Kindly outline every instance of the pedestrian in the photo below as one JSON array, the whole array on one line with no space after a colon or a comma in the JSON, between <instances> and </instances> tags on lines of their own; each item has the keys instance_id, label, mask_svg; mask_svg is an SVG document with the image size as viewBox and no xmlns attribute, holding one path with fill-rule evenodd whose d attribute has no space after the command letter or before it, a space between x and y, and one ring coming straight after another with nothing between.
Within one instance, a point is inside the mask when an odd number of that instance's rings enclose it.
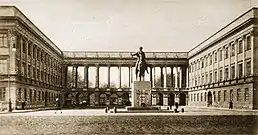
<instances>
[{"instance_id":1,"label":"pedestrian","mask_svg":"<svg viewBox=\"0 0 258 135\"><path fill-rule=\"evenodd\" d=\"M60 110L60 114L62 114L61 105L59 98L56 98L56 104L57 110L56 108L55 115L58 111L59 110Z\"/></svg>"}]
</instances>

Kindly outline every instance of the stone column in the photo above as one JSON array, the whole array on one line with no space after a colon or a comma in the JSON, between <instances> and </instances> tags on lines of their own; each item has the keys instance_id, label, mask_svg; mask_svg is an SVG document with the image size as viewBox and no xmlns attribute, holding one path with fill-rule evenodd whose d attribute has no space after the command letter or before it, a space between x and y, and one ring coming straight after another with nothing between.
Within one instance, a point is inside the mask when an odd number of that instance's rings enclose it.
<instances>
[{"instance_id":1,"label":"stone column","mask_svg":"<svg viewBox=\"0 0 258 135\"><path fill-rule=\"evenodd\" d=\"M171 87L173 88L174 87L174 83L173 72L174 67L172 66L170 67L171 71L171 77L170 75L171 79Z\"/></svg>"},{"instance_id":2,"label":"stone column","mask_svg":"<svg viewBox=\"0 0 258 135\"><path fill-rule=\"evenodd\" d=\"M130 89L131 86L131 76L132 78L131 73L131 67L129 65L128 70L128 77L129 75L128 80L128 85Z\"/></svg>"},{"instance_id":3,"label":"stone column","mask_svg":"<svg viewBox=\"0 0 258 135\"><path fill-rule=\"evenodd\" d=\"M153 83L151 82L153 82L152 73L153 75L152 71L152 67L150 67L150 77L151 87L153 87Z\"/></svg>"},{"instance_id":4,"label":"stone column","mask_svg":"<svg viewBox=\"0 0 258 135\"><path fill-rule=\"evenodd\" d=\"M84 65L84 87L87 88L88 88L89 81L88 78L88 72L89 66L88 65Z\"/></svg>"},{"instance_id":5,"label":"stone column","mask_svg":"<svg viewBox=\"0 0 258 135\"><path fill-rule=\"evenodd\" d=\"M237 44L238 41L236 39L234 43L235 49L235 57L234 55L235 59L235 78L239 78L238 69L238 52L237 54L238 50L237 47L238 49Z\"/></svg>"},{"instance_id":6,"label":"stone column","mask_svg":"<svg viewBox=\"0 0 258 135\"><path fill-rule=\"evenodd\" d=\"M108 78L107 76L108 81L107 84L108 82L107 87L110 88L110 68L111 68L109 64L108 66Z\"/></svg>"},{"instance_id":7,"label":"stone column","mask_svg":"<svg viewBox=\"0 0 258 135\"><path fill-rule=\"evenodd\" d=\"M179 88L182 88L182 82L183 84L182 79L182 67L179 67Z\"/></svg>"},{"instance_id":8,"label":"stone column","mask_svg":"<svg viewBox=\"0 0 258 135\"><path fill-rule=\"evenodd\" d=\"M255 40L254 36L254 32L256 31L252 30L250 33L250 38L251 42L250 40L251 44L250 42L251 46L251 56L255 56L254 55L255 45L254 40ZM255 72L253 66L254 68L254 62L255 62L253 57L251 59L251 75L255 75L258 74L253 72Z\"/></svg>"},{"instance_id":9,"label":"stone column","mask_svg":"<svg viewBox=\"0 0 258 135\"><path fill-rule=\"evenodd\" d=\"M242 63L243 67L242 70L243 68L243 75L245 78L246 74L246 68L244 67L246 67L245 63L246 65L245 60L245 48L244 50L246 43L245 36L243 36L242 39L242 50L243 56L242 54L243 58L242 56L243 64Z\"/></svg>"},{"instance_id":10,"label":"stone column","mask_svg":"<svg viewBox=\"0 0 258 135\"><path fill-rule=\"evenodd\" d=\"M96 65L96 77L95 84L95 88L99 88L99 65Z\"/></svg>"},{"instance_id":11,"label":"stone column","mask_svg":"<svg viewBox=\"0 0 258 135\"><path fill-rule=\"evenodd\" d=\"M175 70L175 89L178 89L178 67L176 67Z\"/></svg>"},{"instance_id":12,"label":"stone column","mask_svg":"<svg viewBox=\"0 0 258 135\"><path fill-rule=\"evenodd\" d=\"M153 68L153 78L152 87L155 88L155 84L156 80L155 82L156 76L156 71L154 66Z\"/></svg>"},{"instance_id":13,"label":"stone column","mask_svg":"<svg viewBox=\"0 0 258 135\"><path fill-rule=\"evenodd\" d=\"M164 87L164 78L163 71L163 67L160 67L160 71L161 79L160 78L161 82L161 86L159 87Z\"/></svg>"},{"instance_id":14,"label":"stone column","mask_svg":"<svg viewBox=\"0 0 258 135\"><path fill-rule=\"evenodd\" d=\"M121 71L121 66L118 66L119 74L118 72L119 82L119 89L121 89L121 76L122 78Z\"/></svg>"},{"instance_id":15,"label":"stone column","mask_svg":"<svg viewBox=\"0 0 258 135\"><path fill-rule=\"evenodd\" d=\"M71 81L72 85L71 83L72 86L70 86L74 88L75 86L75 68L73 64L72 69L72 83Z\"/></svg>"},{"instance_id":16,"label":"stone column","mask_svg":"<svg viewBox=\"0 0 258 135\"><path fill-rule=\"evenodd\" d=\"M228 79L231 80L232 79L231 74L231 46L229 42L228 47L228 57L229 61L228 70Z\"/></svg>"},{"instance_id":17,"label":"stone column","mask_svg":"<svg viewBox=\"0 0 258 135\"><path fill-rule=\"evenodd\" d=\"M78 76L78 66L76 66L75 69L75 88L77 88Z\"/></svg>"},{"instance_id":18,"label":"stone column","mask_svg":"<svg viewBox=\"0 0 258 135\"><path fill-rule=\"evenodd\" d=\"M165 65L164 70L164 83L163 81L164 85L163 85L165 92L167 89L167 67Z\"/></svg>"}]
</instances>

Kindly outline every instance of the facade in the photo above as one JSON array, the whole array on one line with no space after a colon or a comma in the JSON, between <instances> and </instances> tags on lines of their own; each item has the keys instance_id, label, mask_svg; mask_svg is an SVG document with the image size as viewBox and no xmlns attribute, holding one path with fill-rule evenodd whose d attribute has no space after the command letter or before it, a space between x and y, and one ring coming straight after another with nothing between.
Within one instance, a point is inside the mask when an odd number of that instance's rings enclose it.
<instances>
[{"instance_id":1,"label":"facade","mask_svg":"<svg viewBox=\"0 0 258 135\"><path fill-rule=\"evenodd\" d=\"M131 99L131 84L135 80L134 73L134 68L135 58L131 57L131 52L76 52L62 51L45 35L24 15L16 7L10 6L0 6L0 110L6 110L9 108L16 109L29 108L52 107L57 97L61 98L64 106L121 106L128 105ZM188 52L146 52L149 73L144 79L151 82L152 96L152 105L157 106L162 106L173 105L177 102L181 105L219 107L228 108L229 102L232 101L234 108L249 109L257 109L257 91L258 83L257 79L258 71L257 65L258 59L258 33L257 29L258 19L258 8L253 8ZM114 75L110 73L112 69L117 71L118 85L114 86L110 81ZM101 84L99 79L103 77L100 69L105 69L107 76L105 84ZM95 72L94 86L90 79L92 68ZM127 85L122 85L122 80L123 76L127 76ZM120 72L126 70L126 75Z\"/></svg>"},{"instance_id":2,"label":"facade","mask_svg":"<svg viewBox=\"0 0 258 135\"><path fill-rule=\"evenodd\" d=\"M208 106L228 108L231 100L233 103L233 108L257 109L258 101L257 102L258 97L257 90L258 86L257 82L258 68L257 70L258 46L258 8L253 8L226 26L206 40L194 48L189 51L189 100L189 105L196 106Z\"/></svg>"}]
</instances>

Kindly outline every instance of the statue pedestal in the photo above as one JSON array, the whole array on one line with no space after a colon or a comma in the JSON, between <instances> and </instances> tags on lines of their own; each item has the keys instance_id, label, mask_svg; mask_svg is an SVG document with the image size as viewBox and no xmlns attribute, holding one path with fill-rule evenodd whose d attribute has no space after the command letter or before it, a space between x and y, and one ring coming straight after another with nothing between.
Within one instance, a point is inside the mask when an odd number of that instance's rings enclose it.
<instances>
[{"instance_id":1,"label":"statue pedestal","mask_svg":"<svg viewBox=\"0 0 258 135\"><path fill-rule=\"evenodd\" d=\"M151 106L151 82L149 81L134 81L132 85L132 107L146 107Z\"/></svg>"}]
</instances>

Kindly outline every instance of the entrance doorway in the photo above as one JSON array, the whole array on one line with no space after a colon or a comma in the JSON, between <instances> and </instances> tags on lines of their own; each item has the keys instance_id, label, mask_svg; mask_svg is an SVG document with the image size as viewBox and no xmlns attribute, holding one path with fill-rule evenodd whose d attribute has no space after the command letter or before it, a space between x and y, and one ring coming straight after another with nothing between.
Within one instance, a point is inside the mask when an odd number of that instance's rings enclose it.
<instances>
[{"instance_id":1,"label":"entrance doorway","mask_svg":"<svg viewBox=\"0 0 258 135\"><path fill-rule=\"evenodd\" d=\"M173 106L175 103L175 94L171 93L170 92L168 100L168 104L169 106Z\"/></svg>"},{"instance_id":2,"label":"entrance doorway","mask_svg":"<svg viewBox=\"0 0 258 135\"><path fill-rule=\"evenodd\" d=\"M179 105L185 106L186 104L186 94L184 93L180 93L179 98Z\"/></svg>"},{"instance_id":3,"label":"entrance doorway","mask_svg":"<svg viewBox=\"0 0 258 135\"><path fill-rule=\"evenodd\" d=\"M208 106L212 105L212 94L209 90L208 95Z\"/></svg>"},{"instance_id":4,"label":"entrance doorway","mask_svg":"<svg viewBox=\"0 0 258 135\"><path fill-rule=\"evenodd\" d=\"M163 106L163 94L162 93L158 93L157 101L158 101L157 105Z\"/></svg>"}]
</instances>

